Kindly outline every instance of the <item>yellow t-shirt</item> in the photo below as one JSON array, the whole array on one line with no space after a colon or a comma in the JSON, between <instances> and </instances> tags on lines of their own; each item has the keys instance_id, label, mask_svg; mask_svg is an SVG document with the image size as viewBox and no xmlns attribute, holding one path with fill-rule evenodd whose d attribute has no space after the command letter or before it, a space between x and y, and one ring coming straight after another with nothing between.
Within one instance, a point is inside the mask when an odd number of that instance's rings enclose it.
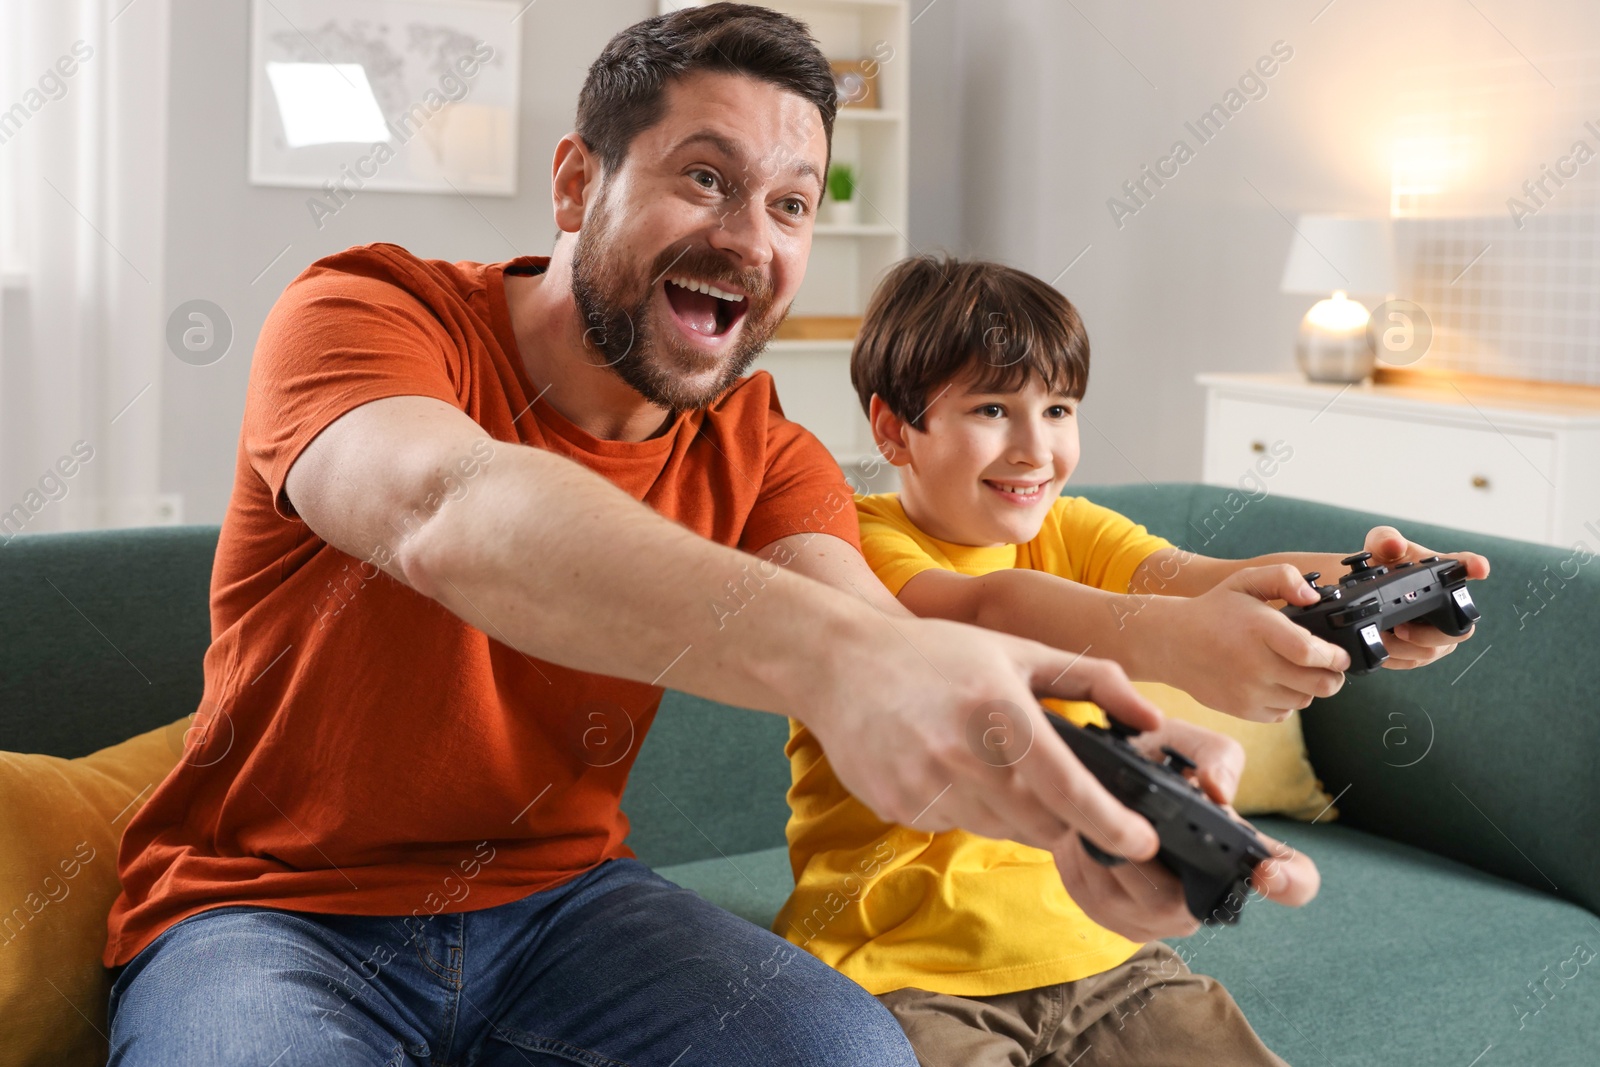
<instances>
[{"instance_id":1,"label":"yellow t-shirt","mask_svg":"<svg viewBox=\"0 0 1600 1067\"><path fill-rule=\"evenodd\" d=\"M1108 970L1129 958L1141 946L1095 924L1068 896L1049 852L958 830L933 833L882 822L839 783L813 734L791 719L788 841L796 888L774 922L774 929L877 995L909 986L957 996L987 996L1069 982ZM1139 563L1169 543L1115 512L1078 498L1062 497L1052 508L1037 537L1027 544L978 547L951 544L930 537L911 524L894 493L856 498L863 553L877 575L895 596L914 574L936 566L974 576L1006 568L1030 568L1116 592L1125 592ZM1044 703L1078 723L1105 721L1094 704L1051 700Z\"/></svg>"}]
</instances>

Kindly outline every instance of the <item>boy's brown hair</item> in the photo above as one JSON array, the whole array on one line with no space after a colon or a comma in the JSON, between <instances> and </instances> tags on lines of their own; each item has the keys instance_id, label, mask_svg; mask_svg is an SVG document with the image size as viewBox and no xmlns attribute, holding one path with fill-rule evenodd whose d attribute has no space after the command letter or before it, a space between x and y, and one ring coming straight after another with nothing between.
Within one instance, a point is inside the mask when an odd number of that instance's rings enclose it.
<instances>
[{"instance_id":1,"label":"boy's brown hair","mask_svg":"<svg viewBox=\"0 0 1600 1067\"><path fill-rule=\"evenodd\" d=\"M995 262L922 255L903 260L889 271L871 298L852 352L851 379L865 411L876 392L895 415L919 431L936 391L969 369L975 373L978 390L1004 392L1019 388L1035 375L1050 389L1080 399L1088 386L1089 340L1077 310L1058 290L1028 273Z\"/></svg>"}]
</instances>

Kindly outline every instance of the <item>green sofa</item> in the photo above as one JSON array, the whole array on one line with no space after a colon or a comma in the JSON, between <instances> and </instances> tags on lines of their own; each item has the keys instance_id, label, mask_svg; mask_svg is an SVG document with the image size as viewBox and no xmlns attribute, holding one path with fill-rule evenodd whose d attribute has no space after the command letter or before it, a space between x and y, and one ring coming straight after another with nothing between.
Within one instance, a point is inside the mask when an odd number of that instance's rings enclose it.
<instances>
[{"instance_id":1,"label":"green sofa","mask_svg":"<svg viewBox=\"0 0 1600 1067\"><path fill-rule=\"evenodd\" d=\"M1492 558L1493 576L1473 590L1485 616L1473 641L1437 667L1351 679L1339 696L1309 708L1303 719L1312 760L1343 814L1331 825L1260 819L1263 828L1316 858L1324 878L1320 897L1300 911L1253 903L1238 927L1203 931L1181 947L1195 968L1225 982L1270 1046L1293 1064L1593 1067L1600 1052L1600 845L1600 565L1581 553L1397 522L1412 538L1439 549L1477 549ZM0 749L77 756L171 721L197 705L208 633L207 594L214 526L19 537L0 552ZM643 860L737 914L766 925L787 894L785 722L671 692L646 740L624 802L633 822L632 845ZM1211 486L1173 485L1074 488L1192 550L1234 558L1283 548L1353 552L1378 516L1269 496L1252 499Z\"/></svg>"}]
</instances>

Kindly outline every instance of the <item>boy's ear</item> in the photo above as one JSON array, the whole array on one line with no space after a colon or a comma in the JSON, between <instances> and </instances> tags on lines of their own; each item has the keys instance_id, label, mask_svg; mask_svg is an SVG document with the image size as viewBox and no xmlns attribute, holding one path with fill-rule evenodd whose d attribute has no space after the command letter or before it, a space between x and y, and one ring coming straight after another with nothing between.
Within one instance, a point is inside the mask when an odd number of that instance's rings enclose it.
<instances>
[{"instance_id":1,"label":"boy's ear","mask_svg":"<svg viewBox=\"0 0 1600 1067\"><path fill-rule=\"evenodd\" d=\"M893 466L904 466L910 463L907 435L910 429L906 422L895 415L880 395L874 393L869 400L869 421L877 451Z\"/></svg>"}]
</instances>

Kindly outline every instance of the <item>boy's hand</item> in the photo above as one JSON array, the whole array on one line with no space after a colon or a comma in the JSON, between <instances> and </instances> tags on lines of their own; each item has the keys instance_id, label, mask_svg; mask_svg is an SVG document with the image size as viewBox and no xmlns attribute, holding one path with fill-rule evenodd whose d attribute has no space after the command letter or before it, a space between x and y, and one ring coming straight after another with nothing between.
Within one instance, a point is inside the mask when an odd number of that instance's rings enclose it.
<instances>
[{"instance_id":1,"label":"boy's hand","mask_svg":"<svg viewBox=\"0 0 1600 1067\"><path fill-rule=\"evenodd\" d=\"M1246 719L1272 722L1309 705L1314 698L1331 696L1341 688L1350 657L1344 650L1311 634L1268 604L1275 600L1304 606L1318 599L1302 575L1287 563L1238 570L1205 593L1192 598L1158 597L1149 602L1161 632L1150 636L1164 651L1157 679L1185 690L1204 705Z\"/></svg>"},{"instance_id":2,"label":"boy's hand","mask_svg":"<svg viewBox=\"0 0 1600 1067\"><path fill-rule=\"evenodd\" d=\"M1159 861L1132 862L1109 868L1095 864L1085 869L1081 844L1056 850L1054 855L1068 893L1095 922L1134 941L1148 941L1171 936L1187 936L1199 928L1199 922L1187 910L1177 878ZM1237 817L1230 805L1245 763L1243 747L1230 738L1180 720L1165 719L1161 727L1141 735L1132 742L1144 755L1160 758L1160 747L1167 744L1189 756L1196 764L1196 779L1208 795ZM1302 906L1314 898L1320 887L1320 874L1310 858L1263 834L1257 834L1272 857L1256 867L1251 884L1263 897L1288 906ZM1176 910L1172 910L1171 893L1178 893ZM1176 935L1169 931L1180 924L1183 929Z\"/></svg>"},{"instance_id":3,"label":"boy's hand","mask_svg":"<svg viewBox=\"0 0 1600 1067\"><path fill-rule=\"evenodd\" d=\"M1461 636L1450 636L1422 620L1397 625L1393 631L1384 633L1381 638L1390 655L1383 665L1387 669L1411 669L1433 662L1454 651L1457 645L1471 636L1472 630ZM1466 565L1469 579L1480 580L1489 576L1490 564L1486 557L1475 553L1438 553L1408 540L1396 529L1388 525L1372 528L1366 537L1363 550L1373 554L1371 564L1389 566L1406 561L1416 562L1433 556L1457 560Z\"/></svg>"}]
</instances>

